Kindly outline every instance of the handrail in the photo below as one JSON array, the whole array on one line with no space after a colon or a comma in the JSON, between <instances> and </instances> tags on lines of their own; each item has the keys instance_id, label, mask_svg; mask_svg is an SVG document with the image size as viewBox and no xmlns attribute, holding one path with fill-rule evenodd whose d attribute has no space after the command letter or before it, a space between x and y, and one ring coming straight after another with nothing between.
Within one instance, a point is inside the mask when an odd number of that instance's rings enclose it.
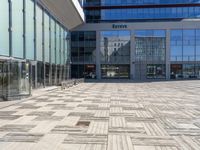
<instances>
[{"instance_id":1,"label":"handrail","mask_svg":"<svg viewBox=\"0 0 200 150\"><path fill-rule=\"evenodd\" d=\"M84 78L80 78L82 79L74 79L63 81L61 83L61 89L64 90L64 89L72 87L79 84L84 83L85 79L84 81Z\"/></svg>"}]
</instances>

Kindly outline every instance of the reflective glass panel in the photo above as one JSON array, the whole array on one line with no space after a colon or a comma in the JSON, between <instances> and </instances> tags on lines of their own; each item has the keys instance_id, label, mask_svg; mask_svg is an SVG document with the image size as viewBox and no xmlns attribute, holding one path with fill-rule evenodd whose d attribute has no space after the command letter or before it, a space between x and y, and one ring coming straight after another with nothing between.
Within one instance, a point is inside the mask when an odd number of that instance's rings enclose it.
<instances>
[{"instance_id":1,"label":"reflective glass panel","mask_svg":"<svg viewBox=\"0 0 200 150\"><path fill-rule=\"evenodd\" d=\"M10 56L9 55L9 34L8 30L9 26L9 15L8 0L1 0L0 9L1 10L0 17L0 55Z\"/></svg>"},{"instance_id":2,"label":"reflective glass panel","mask_svg":"<svg viewBox=\"0 0 200 150\"><path fill-rule=\"evenodd\" d=\"M166 43L166 37L165 30L137 30L135 31L136 53L136 61L165 61Z\"/></svg>"},{"instance_id":3,"label":"reflective glass panel","mask_svg":"<svg viewBox=\"0 0 200 150\"><path fill-rule=\"evenodd\" d=\"M49 17L45 12L44 19L44 27L45 37L44 35L45 39L44 41L46 42L44 42L45 48L45 62L49 62L50 58L49 60L49 52L50 54L49 45L49 39L50 41L49 36Z\"/></svg>"},{"instance_id":4,"label":"reflective glass panel","mask_svg":"<svg viewBox=\"0 0 200 150\"><path fill-rule=\"evenodd\" d=\"M12 0L12 16L13 14L12 19L12 36L13 52L13 56L19 58L23 58L23 48L24 50L23 45L23 0Z\"/></svg>"},{"instance_id":5,"label":"reflective glass panel","mask_svg":"<svg viewBox=\"0 0 200 150\"><path fill-rule=\"evenodd\" d=\"M200 61L200 30L196 30L196 60L199 61Z\"/></svg>"},{"instance_id":6,"label":"reflective glass panel","mask_svg":"<svg viewBox=\"0 0 200 150\"><path fill-rule=\"evenodd\" d=\"M100 37L101 46L100 44L101 50L101 62L104 63L125 63L130 63L130 31L102 31L101 34L101 39Z\"/></svg>"},{"instance_id":7,"label":"reflective glass panel","mask_svg":"<svg viewBox=\"0 0 200 150\"><path fill-rule=\"evenodd\" d=\"M60 43L61 45L60 40L60 28L59 24L56 24L56 64L60 64Z\"/></svg>"},{"instance_id":8,"label":"reflective glass panel","mask_svg":"<svg viewBox=\"0 0 200 150\"><path fill-rule=\"evenodd\" d=\"M36 41L37 47L36 45L37 51L37 60L39 61L43 61L43 54L42 39L43 41L42 36L43 33L42 32L43 24L42 26L43 22L42 17L43 13L40 7L38 5L36 8L36 21L37 19L36 24L36 33L37 31L36 36Z\"/></svg>"},{"instance_id":9,"label":"reflective glass panel","mask_svg":"<svg viewBox=\"0 0 200 150\"><path fill-rule=\"evenodd\" d=\"M55 22L52 18L51 20L51 62L55 64L56 63L55 52L55 45L56 47L55 40Z\"/></svg>"},{"instance_id":10,"label":"reflective glass panel","mask_svg":"<svg viewBox=\"0 0 200 150\"><path fill-rule=\"evenodd\" d=\"M34 53L35 52L34 45L34 3L30 0L26 0L26 58L32 60L34 60Z\"/></svg>"},{"instance_id":11,"label":"reflective glass panel","mask_svg":"<svg viewBox=\"0 0 200 150\"><path fill-rule=\"evenodd\" d=\"M183 59L183 31L181 30L172 30L171 32L171 36L170 40L171 38L170 44L171 42L171 61L182 61Z\"/></svg>"}]
</instances>

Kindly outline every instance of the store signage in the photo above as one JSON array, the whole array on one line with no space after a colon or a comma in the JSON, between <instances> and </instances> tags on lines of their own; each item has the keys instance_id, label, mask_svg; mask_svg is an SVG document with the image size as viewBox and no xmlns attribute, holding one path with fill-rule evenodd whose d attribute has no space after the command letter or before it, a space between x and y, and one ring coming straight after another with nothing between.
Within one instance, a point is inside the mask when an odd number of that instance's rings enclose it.
<instances>
[{"instance_id":1,"label":"store signage","mask_svg":"<svg viewBox=\"0 0 200 150\"><path fill-rule=\"evenodd\" d=\"M112 27L114 29L124 29L128 28L128 26L124 24L113 24Z\"/></svg>"}]
</instances>

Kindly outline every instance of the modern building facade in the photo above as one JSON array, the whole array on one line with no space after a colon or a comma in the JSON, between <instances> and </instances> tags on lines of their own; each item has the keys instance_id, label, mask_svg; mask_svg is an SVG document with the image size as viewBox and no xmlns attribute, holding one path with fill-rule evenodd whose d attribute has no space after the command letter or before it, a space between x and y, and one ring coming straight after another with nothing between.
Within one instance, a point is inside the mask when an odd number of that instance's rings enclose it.
<instances>
[{"instance_id":1,"label":"modern building facade","mask_svg":"<svg viewBox=\"0 0 200 150\"><path fill-rule=\"evenodd\" d=\"M76 78L84 77L86 78L109 79L119 79L121 78L137 80L156 80L160 79L164 80L175 79L200 79L200 0L117 0L85 0L83 6L86 17L86 23L73 29L71 35L71 59L72 63L71 68L71 77Z\"/></svg>"},{"instance_id":2,"label":"modern building facade","mask_svg":"<svg viewBox=\"0 0 200 150\"><path fill-rule=\"evenodd\" d=\"M31 94L31 88L38 88L60 84L62 80L70 79L70 29L84 22L82 7L78 1L71 0L54 2L56 1L46 0L1 0L0 5L0 81L0 97L6 99L10 99L23 96L27 96ZM71 15L75 16L70 20ZM66 7L70 7L66 11Z\"/></svg>"}]
</instances>

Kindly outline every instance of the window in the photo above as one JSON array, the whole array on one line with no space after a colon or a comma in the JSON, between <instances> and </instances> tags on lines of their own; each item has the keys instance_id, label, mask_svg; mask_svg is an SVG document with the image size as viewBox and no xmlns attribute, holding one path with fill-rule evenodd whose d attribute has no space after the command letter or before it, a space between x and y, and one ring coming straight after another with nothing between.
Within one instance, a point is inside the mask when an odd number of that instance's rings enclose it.
<instances>
[{"instance_id":1,"label":"window","mask_svg":"<svg viewBox=\"0 0 200 150\"><path fill-rule=\"evenodd\" d=\"M60 64L60 44L61 46L60 39L60 28L59 24L56 24L56 64Z\"/></svg>"},{"instance_id":2,"label":"window","mask_svg":"<svg viewBox=\"0 0 200 150\"><path fill-rule=\"evenodd\" d=\"M36 37L36 41L37 47L36 45L37 51L37 60L39 61L43 61L43 49L42 45L43 41L42 43L43 38L42 37L43 31L43 27L42 23L43 25L43 19L42 21L43 16L43 12L39 6L37 6L36 9L36 32L37 30Z\"/></svg>"},{"instance_id":3,"label":"window","mask_svg":"<svg viewBox=\"0 0 200 150\"><path fill-rule=\"evenodd\" d=\"M45 41L44 43L45 47L45 62L49 62L50 58L49 60L49 52L50 54L49 45L49 17L45 12L44 19L44 26L45 38L44 42Z\"/></svg>"},{"instance_id":4,"label":"window","mask_svg":"<svg viewBox=\"0 0 200 150\"><path fill-rule=\"evenodd\" d=\"M55 42L55 22L52 18L51 20L51 63L55 64L56 63L55 52L55 45L56 47Z\"/></svg>"},{"instance_id":5,"label":"window","mask_svg":"<svg viewBox=\"0 0 200 150\"><path fill-rule=\"evenodd\" d=\"M34 60L35 51L34 46L34 3L30 0L26 0L26 58L32 60Z\"/></svg>"},{"instance_id":6,"label":"window","mask_svg":"<svg viewBox=\"0 0 200 150\"><path fill-rule=\"evenodd\" d=\"M0 17L0 55L10 56L9 55L9 34L8 30L9 26L9 11L8 0L1 0L0 9L1 10Z\"/></svg>"},{"instance_id":7,"label":"window","mask_svg":"<svg viewBox=\"0 0 200 150\"><path fill-rule=\"evenodd\" d=\"M12 36L13 52L13 56L18 58L22 58L24 57L23 53L24 55L23 38L23 0L12 0L12 34L13 38Z\"/></svg>"},{"instance_id":8,"label":"window","mask_svg":"<svg viewBox=\"0 0 200 150\"><path fill-rule=\"evenodd\" d=\"M111 63L130 63L130 31L102 31L101 34L101 62L104 63L110 62ZM117 46L117 47L115 46L116 44Z\"/></svg>"}]
</instances>

